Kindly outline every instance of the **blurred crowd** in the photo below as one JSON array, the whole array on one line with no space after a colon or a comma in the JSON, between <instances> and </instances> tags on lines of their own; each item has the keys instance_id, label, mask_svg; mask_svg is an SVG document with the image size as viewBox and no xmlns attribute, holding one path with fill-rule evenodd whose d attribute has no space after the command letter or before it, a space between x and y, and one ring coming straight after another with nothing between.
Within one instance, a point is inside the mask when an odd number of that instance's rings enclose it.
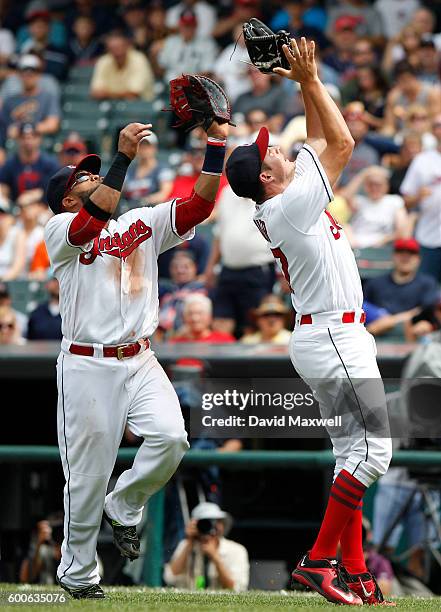
<instances>
[{"instance_id":1,"label":"blurred crowd","mask_svg":"<svg viewBox=\"0 0 441 612\"><path fill-rule=\"evenodd\" d=\"M307 133L298 84L259 72L250 65L240 25L252 16L258 16L274 30L285 29L294 37L304 36L317 41L320 77L342 111L357 145L340 181L330 210L345 227L358 261L381 262L379 270L363 278L368 329L377 336L411 341L425 339L441 327L441 89L440 84L441 2L413 0L270 0L180 0L34 0L20 3L5 0L0 7L0 306L0 343L61 337L57 292L43 240L43 228L50 214L44 198L48 177L62 165L75 164L89 151L100 153L101 141L91 142L79 131L66 131L66 114L83 108L85 122L90 104L139 103L151 110L158 99L166 102L168 81L183 72L205 74L222 83L231 100L236 128L231 130L228 149L251 140L262 124L270 127L271 142L294 159ZM253 202L236 197L223 177L214 213L195 239L160 257L160 324L155 341L256 342L288 343L291 321L289 291L278 272L266 244L252 222ZM189 194L200 171L204 153L204 135L196 131L189 136L172 129L173 118L142 144L127 176L119 213L136 206L153 206L168 199ZM13 282L29 280L48 284L48 299L34 311L15 305ZM84 70L89 76L83 96L73 76Z\"/></svg>"}]
</instances>

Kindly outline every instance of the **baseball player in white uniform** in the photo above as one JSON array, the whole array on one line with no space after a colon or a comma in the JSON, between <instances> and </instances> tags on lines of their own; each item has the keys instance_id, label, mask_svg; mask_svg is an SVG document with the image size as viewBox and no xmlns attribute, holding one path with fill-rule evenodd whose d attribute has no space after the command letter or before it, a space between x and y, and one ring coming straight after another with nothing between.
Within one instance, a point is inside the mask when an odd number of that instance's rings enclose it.
<instances>
[{"instance_id":1,"label":"baseball player in white uniform","mask_svg":"<svg viewBox=\"0 0 441 612\"><path fill-rule=\"evenodd\" d=\"M203 169L190 198L131 210L115 220L110 218L117 206L128 166L136 155L139 142L150 135L150 124L131 123L121 131L116 155L106 176L99 177L101 161L97 155L88 155L75 167L63 167L50 180L46 197L54 214L45 227L45 240L55 276L59 280L63 338L57 363L58 405L58 439L66 483L64 491L65 522L61 561L57 573L58 583L75 598L102 598L96 553L96 542L103 515L113 528L114 543L125 557L136 559L139 555L139 541L136 528L148 499L167 482L175 471L188 446L182 415L175 391L151 349L149 339L158 325L158 283L157 258L161 253L194 235L194 226L209 216L213 208L221 174L228 126L214 121L208 131L207 150ZM144 439L131 468L121 474L112 492L105 495L126 424L134 434Z\"/></svg>"},{"instance_id":2,"label":"baseball player in white uniform","mask_svg":"<svg viewBox=\"0 0 441 612\"><path fill-rule=\"evenodd\" d=\"M319 592L330 601L341 604L386 603L373 577L366 568L362 547L362 499L365 489L387 470L391 457L391 441L389 437L376 437L369 433L369 419L374 413L376 422L387 423L384 390L377 364L375 342L364 326L361 283L353 253L343 230L326 209L333 196L332 188L350 157L354 144L344 119L317 76L313 41L308 45L303 37L299 48L293 39L290 49L283 47L291 69L275 68L276 73L300 83L304 101L307 126L307 139L295 162L288 161L278 147L268 147L269 134L265 127L261 129L254 144L236 148L227 162L227 177L236 194L256 201L254 221L267 241L291 289L293 306L296 312L296 323L290 346L290 356L295 369L312 388L324 417L342 411L343 431L329 429L336 461L335 475L324 520L314 546L302 559L293 574L293 578ZM343 386L351 407L340 401ZM342 564L336 561L337 547L340 541Z\"/></svg>"}]
</instances>

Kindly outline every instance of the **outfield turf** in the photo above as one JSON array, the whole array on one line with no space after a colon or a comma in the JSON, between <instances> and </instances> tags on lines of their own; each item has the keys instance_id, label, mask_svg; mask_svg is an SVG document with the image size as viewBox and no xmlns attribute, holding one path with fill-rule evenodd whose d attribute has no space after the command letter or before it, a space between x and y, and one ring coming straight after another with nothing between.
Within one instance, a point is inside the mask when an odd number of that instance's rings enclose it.
<instances>
[{"instance_id":1,"label":"outfield turf","mask_svg":"<svg viewBox=\"0 0 441 612\"><path fill-rule=\"evenodd\" d=\"M277 612L297 610L337 611L336 606L328 603L321 597L315 594L300 594L293 592L266 592L256 591L238 594L222 592L179 592L162 589L153 589L134 587L104 587L107 596L105 600L97 601L79 601L73 600L59 588L30 585L0 584L0 609L9 611L26 610L30 608L42 610L68 609L96 610L101 609L125 612L151 611L172 612L176 611L207 612ZM62 593L66 595L66 602L52 605L26 603L8 604L7 600L9 593L32 595L44 593ZM398 610L441 610L441 598L407 598L396 598Z\"/></svg>"}]
</instances>

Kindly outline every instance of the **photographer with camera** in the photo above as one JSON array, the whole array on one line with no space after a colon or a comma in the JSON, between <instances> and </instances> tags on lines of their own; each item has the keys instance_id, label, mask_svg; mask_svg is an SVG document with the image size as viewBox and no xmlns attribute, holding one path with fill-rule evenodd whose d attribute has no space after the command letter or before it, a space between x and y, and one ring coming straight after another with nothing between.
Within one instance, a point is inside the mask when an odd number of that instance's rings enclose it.
<instances>
[{"instance_id":1,"label":"photographer with camera","mask_svg":"<svg viewBox=\"0 0 441 612\"><path fill-rule=\"evenodd\" d=\"M220 509L218 505L210 502L204 502L199 504L193 509L190 520L186 526L186 538L180 542L175 550L169 563L164 566L164 580L167 585L179 588L200 589L228 589L242 592L248 588L249 576L249 564L248 553L244 546L224 537L229 519L229 515Z\"/></svg>"},{"instance_id":2,"label":"photographer with camera","mask_svg":"<svg viewBox=\"0 0 441 612\"><path fill-rule=\"evenodd\" d=\"M63 520L62 513L54 513L44 520L41 520L37 523L32 535L27 557L23 560L20 571L20 582L24 583L55 584L55 575L57 567L61 557L61 544L63 537Z\"/></svg>"}]
</instances>

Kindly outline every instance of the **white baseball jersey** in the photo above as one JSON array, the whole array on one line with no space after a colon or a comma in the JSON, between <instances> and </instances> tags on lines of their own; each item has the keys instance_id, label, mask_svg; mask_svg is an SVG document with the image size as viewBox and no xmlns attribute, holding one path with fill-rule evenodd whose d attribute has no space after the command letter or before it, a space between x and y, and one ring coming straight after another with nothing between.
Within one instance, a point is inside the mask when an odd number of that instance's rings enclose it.
<instances>
[{"instance_id":1,"label":"white baseball jersey","mask_svg":"<svg viewBox=\"0 0 441 612\"><path fill-rule=\"evenodd\" d=\"M71 213L61 213L51 218L45 228L45 240L54 273L60 284L60 311L62 318L62 334L68 340L86 344L95 343L110 345L133 342L140 338L151 336L158 325L158 277L157 258L161 253L194 236L194 229L181 238L177 233L175 225L175 200L149 208L132 209L115 220L110 220L108 226L91 243L78 247L72 246L68 239L68 229L75 215Z\"/></svg>"},{"instance_id":2,"label":"white baseball jersey","mask_svg":"<svg viewBox=\"0 0 441 612\"><path fill-rule=\"evenodd\" d=\"M297 156L294 178L284 192L256 206L254 218L256 224L269 243L271 250L292 290L292 303L296 312L306 314L325 312L353 310L361 307L363 298L360 278L354 256L344 231L326 210L326 207L333 198L332 188L315 150L306 143Z\"/></svg>"}]
</instances>

